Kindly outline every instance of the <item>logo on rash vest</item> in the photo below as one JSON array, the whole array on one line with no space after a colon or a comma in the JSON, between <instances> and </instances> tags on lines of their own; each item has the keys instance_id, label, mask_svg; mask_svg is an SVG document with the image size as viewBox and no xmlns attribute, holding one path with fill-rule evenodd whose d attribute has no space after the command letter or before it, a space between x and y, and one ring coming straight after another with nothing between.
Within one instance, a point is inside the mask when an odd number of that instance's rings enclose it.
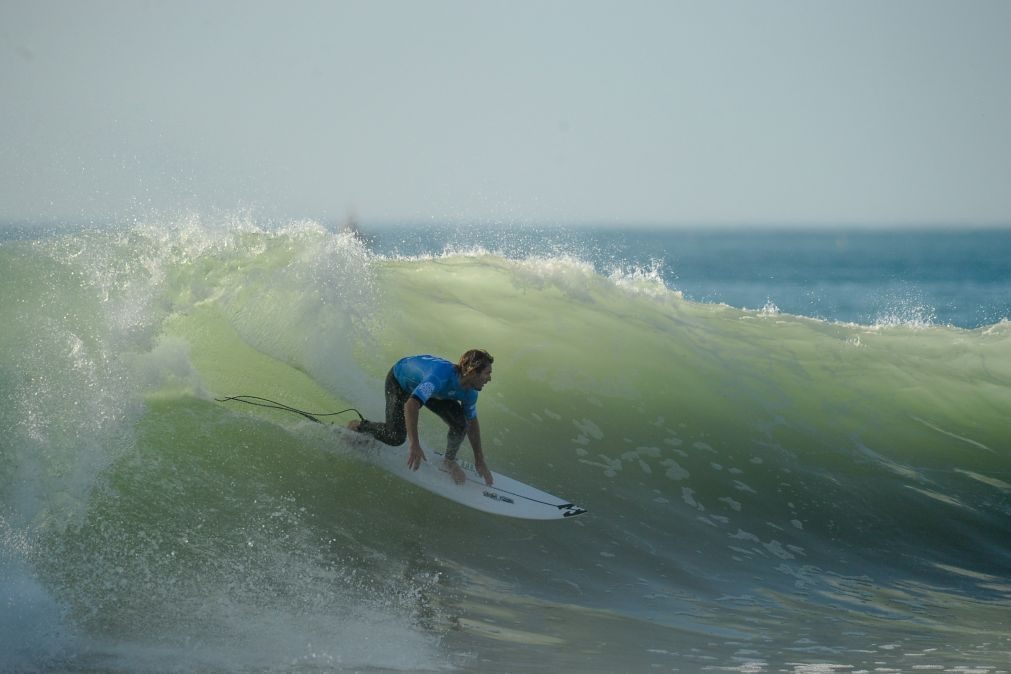
<instances>
[{"instance_id":1,"label":"logo on rash vest","mask_svg":"<svg viewBox=\"0 0 1011 674\"><path fill-rule=\"evenodd\" d=\"M434 392L434 385L430 382L425 382L418 386L416 392L422 397L426 400L431 397Z\"/></svg>"}]
</instances>

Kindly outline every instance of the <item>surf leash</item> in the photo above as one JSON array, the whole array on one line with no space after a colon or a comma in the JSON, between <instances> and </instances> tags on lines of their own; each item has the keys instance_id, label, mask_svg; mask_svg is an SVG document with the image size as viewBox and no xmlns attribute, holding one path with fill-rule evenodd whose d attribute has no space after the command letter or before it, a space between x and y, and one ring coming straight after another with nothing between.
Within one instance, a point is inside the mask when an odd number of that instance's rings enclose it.
<instances>
[{"instance_id":1,"label":"surf leash","mask_svg":"<svg viewBox=\"0 0 1011 674\"><path fill-rule=\"evenodd\" d=\"M364 416L355 408L350 408L335 412L310 412L293 407L280 402L257 396L247 395L238 395L221 398L214 398L218 402L239 402L255 406L262 407L284 411L300 415L314 422L323 424L319 417L337 416L349 412L355 412L361 420L365 420Z\"/></svg>"}]
</instances>

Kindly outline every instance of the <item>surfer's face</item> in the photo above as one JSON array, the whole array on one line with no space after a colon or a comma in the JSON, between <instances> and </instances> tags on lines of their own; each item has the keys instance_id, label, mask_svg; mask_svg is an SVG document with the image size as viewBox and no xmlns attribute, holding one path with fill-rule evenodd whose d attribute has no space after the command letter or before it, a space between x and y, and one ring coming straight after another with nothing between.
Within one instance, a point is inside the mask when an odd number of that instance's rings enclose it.
<instances>
[{"instance_id":1,"label":"surfer's face","mask_svg":"<svg viewBox=\"0 0 1011 674\"><path fill-rule=\"evenodd\" d=\"M469 387L479 391L482 390L484 385L491 381L492 375L492 365L489 365L482 370L473 373L468 377L469 381Z\"/></svg>"}]
</instances>

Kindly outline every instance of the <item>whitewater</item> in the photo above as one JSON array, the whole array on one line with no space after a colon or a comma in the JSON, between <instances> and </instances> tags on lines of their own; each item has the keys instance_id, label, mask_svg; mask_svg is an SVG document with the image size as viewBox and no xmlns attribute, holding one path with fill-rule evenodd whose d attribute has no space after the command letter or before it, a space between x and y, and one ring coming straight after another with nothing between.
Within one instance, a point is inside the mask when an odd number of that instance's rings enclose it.
<instances>
[{"instance_id":1,"label":"whitewater","mask_svg":"<svg viewBox=\"0 0 1011 674\"><path fill-rule=\"evenodd\" d=\"M884 310L854 308L798 291L787 297L740 281L741 301L699 287L632 233L602 232L582 237L525 230L432 238L421 227L373 237L305 221L266 225L244 216L185 215L110 226L6 231L0 242L0 671L23 672L820 672L1011 672L1011 326L1003 309L1011 282L1005 259L978 247L962 251L1000 282L959 282L958 319L938 320L938 308L880 298ZM358 449L343 426L354 413L311 419L217 399L252 394L321 414L354 408L374 418L382 414L384 373L403 354L430 353L453 357L474 346L495 354L495 376L478 402L485 450L491 468L581 504L589 513L563 522L528 522L482 514L421 490L386 473ZM422 436L437 447L446 431L435 415L422 413Z\"/></svg>"}]
</instances>

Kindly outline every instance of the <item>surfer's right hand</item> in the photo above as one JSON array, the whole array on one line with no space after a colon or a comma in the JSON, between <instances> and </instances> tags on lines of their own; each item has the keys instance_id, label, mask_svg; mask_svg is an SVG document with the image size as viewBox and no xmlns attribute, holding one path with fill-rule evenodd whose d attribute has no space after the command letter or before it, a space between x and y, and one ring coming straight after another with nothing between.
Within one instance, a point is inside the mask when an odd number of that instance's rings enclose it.
<instances>
[{"instance_id":1,"label":"surfer's right hand","mask_svg":"<svg viewBox=\"0 0 1011 674\"><path fill-rule=\"evenodd\" d=\"M419 470L422 461L427 461L427 458L420 445L412 445L409 450L409 454L407 464L411 470Z\"/></svg>"}]
</instances>

